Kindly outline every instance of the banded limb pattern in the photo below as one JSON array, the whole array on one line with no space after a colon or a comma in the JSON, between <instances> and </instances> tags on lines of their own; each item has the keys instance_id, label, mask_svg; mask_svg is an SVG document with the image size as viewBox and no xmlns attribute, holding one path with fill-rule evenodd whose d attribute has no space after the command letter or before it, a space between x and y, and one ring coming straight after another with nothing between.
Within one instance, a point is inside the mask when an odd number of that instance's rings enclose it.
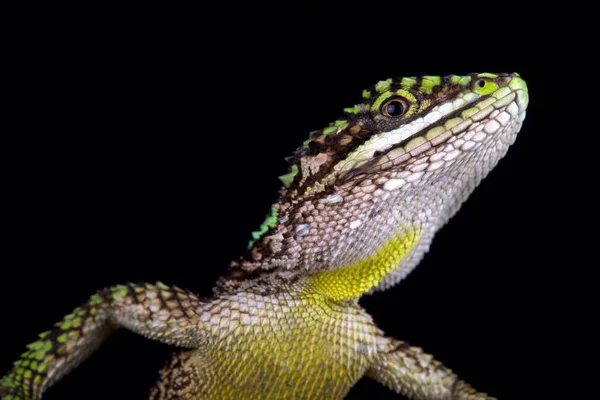
<instances>
[{"instance_id":1,"label":"banded limb pattern","mask_svg":"<svg viewBox=\"0 0 600 400\"><path fill-rule=\"evenodd\" d=\"M5 400L14 400L39 399L44 391L88 357L112 333L118 328L123 327L150 338L166 343L189 348L198 346L199 338L198 312L201 302L194 294L175 287L169 287L159 282L155 285L149 284L135 284L119 285L102 290L95 294L84 304L58 322L53 329L40 334L38 340L28 345L27 350L15 364L12 369L0 382L0 399Z\"/></svg>"},{"instance_id":2,"label":"banded limb pattern","mask_svg":"<svg viewBox=\"0 0 600 400\"><path fill-rule=\"evenodd\" d=\"M379 382L394 391L414 400L434 400L438 399L467 400L497 400L482 393L478 392L460 379L449 369L444 366L430 355L425 353L419 347L412 347L405 342L389 339L391 347L387 352L380 353L366 372L367 376Z\"/></svg>"}]
</instances>

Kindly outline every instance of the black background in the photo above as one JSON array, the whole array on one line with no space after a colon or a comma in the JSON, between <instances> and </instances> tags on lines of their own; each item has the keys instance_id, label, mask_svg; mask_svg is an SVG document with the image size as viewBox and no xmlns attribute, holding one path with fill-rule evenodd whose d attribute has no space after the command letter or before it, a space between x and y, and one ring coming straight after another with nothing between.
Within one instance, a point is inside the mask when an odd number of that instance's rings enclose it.
<instances>
[{"instance_id":1,"label":"black background","mask_svg":"<svg viewBox=\"0 0 600 400\"><path fill-rule=\"evenodd\" d=\"M547 334L541 327L553 311L548 298L549 281L564 267L552 233L561 219L549 219L548 204L554 202L559 165L548 158L562 134L557 125L556 80L570 50L558 23L570 15L547 15L535 28L523 11L509 4L493 9L396 9L380 3L370 8L321 9L298 6L195 8L151 6L16 6L16 2L5 2L2 17L2 77L7 103L3 106L2 249L0 304L1 327L0 372L6 371L28 343L103 286L129 281L164 281L208 295L218 275L243 252L252 232L259 226L281 187L276 177L286 172L284 158L313 131L340 117L343 108L358 103L363 88L391 76L462 74L472 72L519 72L529 85L531 104L517 143L435 240L432 249L418 268L396 288L360 300L387 334L424 348L477 388L503 399L529 398L542 384L537 379L549 365L541 361ZM84 364L47 393L46 399L143 399L172 349L121 330ZM349 397L399 398L377 383L364 379L353 388Z\"/></svg>"}]
</instances>

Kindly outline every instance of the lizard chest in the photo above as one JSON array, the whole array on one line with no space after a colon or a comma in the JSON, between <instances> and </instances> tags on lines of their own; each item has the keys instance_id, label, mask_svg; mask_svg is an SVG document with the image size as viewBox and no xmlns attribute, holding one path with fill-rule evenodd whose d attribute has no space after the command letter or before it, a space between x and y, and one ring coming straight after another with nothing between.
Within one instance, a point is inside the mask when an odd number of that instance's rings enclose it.
<instances>
[{"instance_id":1,"label":"lizard chest","mask_svg":"<svg viewBox=\"0 0 600 400\"><path fill-rule=\"evenodd\" d=\"M376 351L377 328L373 325L369 316L356 307L331 304L317 296L305 296L301 298L265 297L246 294L222 303L210 311L213 335L208 346L198 349L190 360L198 376L199 392L205 394L199 398L267 398L271 399L288 398L342 398L364 373Z\"/></svg>"}]
</instances>

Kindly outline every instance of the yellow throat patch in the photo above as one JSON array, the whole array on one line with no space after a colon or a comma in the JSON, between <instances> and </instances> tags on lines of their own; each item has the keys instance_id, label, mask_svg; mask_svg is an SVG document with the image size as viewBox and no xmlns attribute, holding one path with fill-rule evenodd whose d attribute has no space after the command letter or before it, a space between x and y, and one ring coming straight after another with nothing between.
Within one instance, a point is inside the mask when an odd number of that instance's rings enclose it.
<instances>
[{"instance_id":1,"label":"yellow throat patch","mask_svg":"<svg viewBox=\"0 0 600 400\"><path fill-rule=\"evenodd\" d=\"M408 230L400 228L392 238L383 243L375 253L350 265L333 270L320 272L309 279L310 285L320 293L336 301L349 300L360 296L378 285L385 276L395 268L412 250L418 242L419 236L417 229Z\"/></svg>"}]
</instances>

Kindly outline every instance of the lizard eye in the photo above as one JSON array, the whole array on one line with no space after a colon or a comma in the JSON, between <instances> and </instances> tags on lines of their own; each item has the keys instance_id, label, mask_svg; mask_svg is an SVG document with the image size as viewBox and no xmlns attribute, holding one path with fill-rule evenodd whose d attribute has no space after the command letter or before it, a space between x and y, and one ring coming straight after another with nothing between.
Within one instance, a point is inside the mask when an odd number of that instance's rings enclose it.
<instances>
[{"instance_id":1,"label":"lizard eye","mask_svg":"<svg viewBox=\"0 0 600 400\"><path fill-rule=\"evenodd\" d=\"M409 108L407 100L401 97L394 97L384 102L381 108L382 114L387 117L398 117L403 115Z\"/></svg>"}]
</instances>

